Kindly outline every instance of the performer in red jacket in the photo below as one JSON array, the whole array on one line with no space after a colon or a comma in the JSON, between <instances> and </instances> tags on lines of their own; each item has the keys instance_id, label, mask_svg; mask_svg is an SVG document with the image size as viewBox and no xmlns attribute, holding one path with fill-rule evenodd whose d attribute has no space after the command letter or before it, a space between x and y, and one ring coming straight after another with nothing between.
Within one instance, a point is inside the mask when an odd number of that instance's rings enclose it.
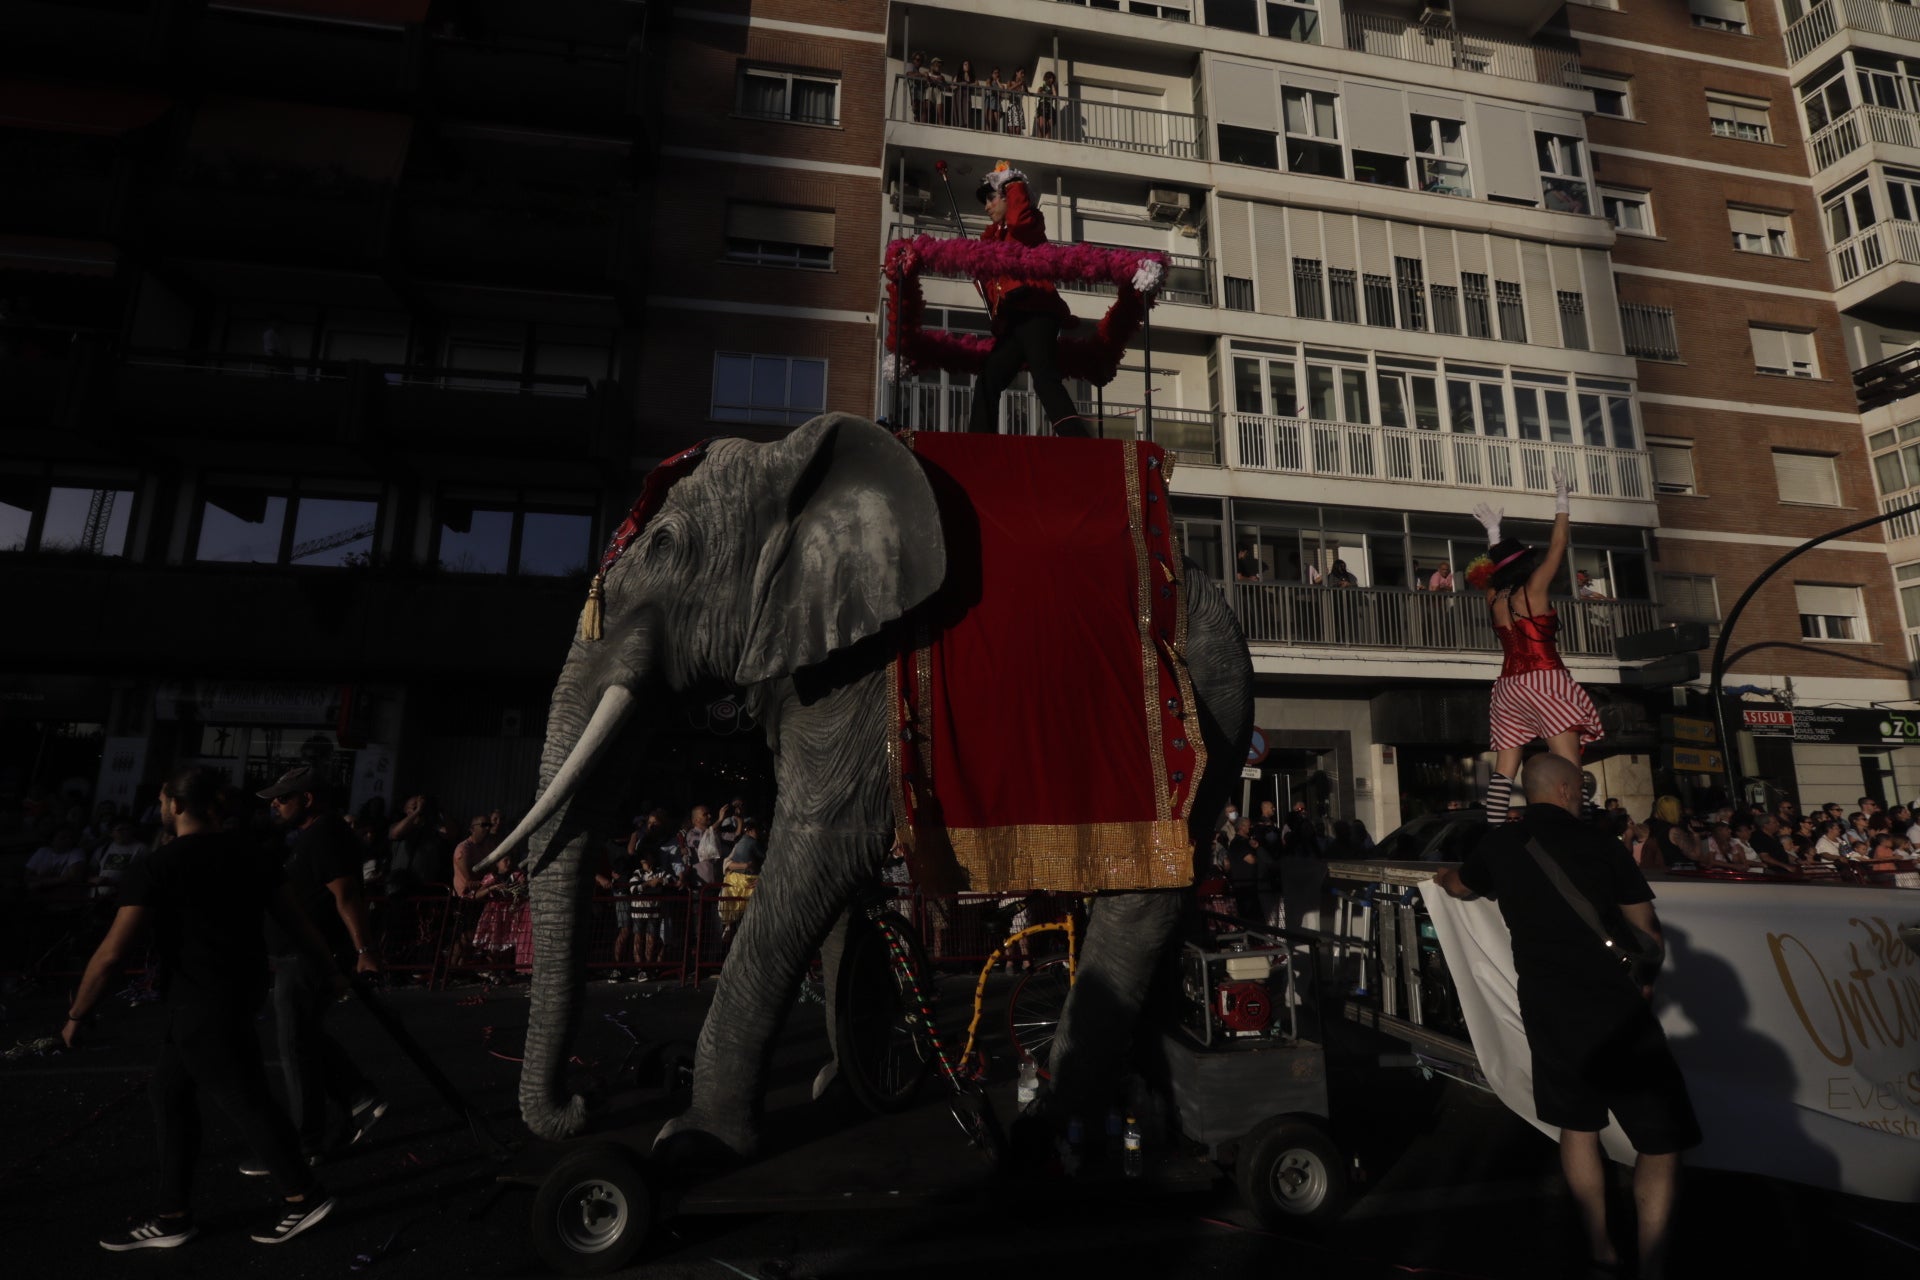
<instances>
[{"instance_id":1,"label":"performer in red jacket","mask_svg":"<svg viewBox=\"0 0 1920 1280\"><path fill-rule=\"evenodd\" d=\"M979 282L991 316L994 345L974 386L969 432L995 433L1000 399L1024 365L1030 372L1033 387L1056 436L1089 436L1091 432L1063 388L1055 357L1059 332L1071 313L1051 282L1002 275ZM1044 217L1033 202L1026 176L1003 161L985 177L977 193L992 220L980 237L987 241L1012 240L1029 247L1047 243Z\"/></svg>"}]
</instances>

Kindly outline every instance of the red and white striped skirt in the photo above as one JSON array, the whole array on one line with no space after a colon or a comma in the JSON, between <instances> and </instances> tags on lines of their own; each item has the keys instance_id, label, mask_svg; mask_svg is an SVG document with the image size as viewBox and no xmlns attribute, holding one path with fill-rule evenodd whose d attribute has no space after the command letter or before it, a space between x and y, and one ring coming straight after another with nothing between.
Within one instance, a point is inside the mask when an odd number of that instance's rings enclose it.
<instances>
[{"instance_id":1,"label":"red and white striped skirt","mask_svg":"<svg viewBox=\"0 0 1920 1280\"><path fill-rule=\"evenodd\" d=\"M1495 681L1490 702L1490 733L1493 750L1521 748L1536 739L1546 739L1570 729L1577 729L1581 747L1604 737L1599 715L1589 695L1563 667L1502 676Z\"/></svg>"}]
</instances>

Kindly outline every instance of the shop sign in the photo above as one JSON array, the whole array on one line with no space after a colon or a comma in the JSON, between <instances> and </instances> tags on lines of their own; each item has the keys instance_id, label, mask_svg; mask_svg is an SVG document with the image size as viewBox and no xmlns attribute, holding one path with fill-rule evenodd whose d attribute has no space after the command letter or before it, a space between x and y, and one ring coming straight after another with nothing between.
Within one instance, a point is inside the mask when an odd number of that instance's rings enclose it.
<instances>
[{"instance_id":1,"label":"shop sign","mask_svg":"<svg viewBox=\"0 0 1920 1280\"><path fill-rule=\"evenodd\" d=\"M1856 745L1920 743L1920 713L1896 712L1878 708L1764 708L1743 706L1739 708L1742 726L1756 738L1783 738L1799 742Z\"/></svg>"},{"instance_id":2,"label":"shop sign","mask_svg":"<svg viewBox=\"0 0 1920 1280\"><path fill-rule=\"evenodd\" d=\"M191 719L210 724L250 724L292 726L333 726L338 718L340 686L208 681L164 682L155 691L155 718L170 721Z\"/></svg>"}]
</instances>

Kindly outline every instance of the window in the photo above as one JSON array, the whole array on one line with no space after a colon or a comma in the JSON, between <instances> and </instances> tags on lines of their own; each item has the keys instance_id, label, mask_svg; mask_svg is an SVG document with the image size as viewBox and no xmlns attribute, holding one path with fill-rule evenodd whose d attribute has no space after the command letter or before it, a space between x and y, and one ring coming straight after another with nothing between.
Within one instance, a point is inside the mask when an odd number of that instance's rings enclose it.
<instances>
[{"instance_id":1,"label":"window","mask_svg":"<svg viewBox=\"0 0 1920 1280\"><path fill-rule=\"evenodd\" d=\"M1422 261L1418 258L1395 257L1395 275L1400 317L1400 327L1411 330L1426 330L1425 296Z\"/></svg>"},{"instance_id":2,"label":"window","mask_svg":"<svg viewBox=\"0 0 1920 1280\"><path fill-rule=\"evenodd\" d=\"M1657 578L1661 599L1660 613L1663 622L1703 622L1709 624L1710 632L1717 632L1721 616L1717 592L1717 581L1715 575L1662 573Z\"/></svg>"},{"instance_id":3,"label":"window","mask_svg":"<svg viewBox=\"0 0 1920 1280\"><path fill-rule=\"evenodd\" d=\"M1408 168L1406 158L1357 150L1354 153L1354 181L1406 189Z\"/></svg>"},{"instance_id":4,"label":"window","mask_svg":"<svg viewBox=\"0 0 1920 1280\"><path fill-rule=\"evenodd\" d=\"M1294 258L1292 262L1293 268L1293 290L1295 313L1301 318L1324 319L1326 315L1323 282L1322 262L1316 259Z\"/></svg>"},{"instance_id":5,"label":"window","mask_svg":"<svg viewBox=\"0 0 1920 1280\"><path fill-rule=\"evenodd\" d=\"M1859 586L1797 583L1794 587L1803 638L1830 641L1863 641L1868 639Z\"/></svg>"},{"instance_id":6,"label":"window","mask_svg":"<svg viewBox=\"0 0 1920 1280\"><path fill-rule=\"evenodd\" d=\"M1920 561L1894 567L1894 572L1904 620L1908 628L1920 629Z\"/></svg>"},{"instance_id":7,"label":"window","mask_svg":"<svg viewBox=\"0 0 1920 1280\"><path fill-rule=\"evenodd\" d=\"M726 211L726 258L732 262L822 270L832 268L836 229L836 214L831 210L820 210L729 200Z\"/></svg>"},{"instance_id":8,"label":"window","mask_svg":"<svg viewBox=\"0 0 1920 1280\"><path fill-rule=\"evenodd\" d=\"M1346 178L1345 158L1339 139L1336 95L1300 88L1284 88L1283 93L1283 112L1287 138L1287 167L1290 172L1340 178Z\"/></svg>"},{"instance_id":9,"label":"window","mask_svg":"<svg viewBox=\"0 0 1920 1280\"><path fill-rule=\"evenodd\" d=\"M1500 324L1500 337L1502 341L1524 343L1528 340L1520 285L1514 282L1495 281L1496 300Z\"/></svg>"},{"instance_id":10,"label":"window","mask_svg":"<svg viewBox=\"0 0 1920 1280\"><path fill-rule=\"evenodd\" d=\"M1728 205L1728 214L1732 235L1733 246L1736 251L1785 257L1793 255L1790 220L1788 213L1751 209Z\"/></svg>"},{"instance_id":11,"label":"window","mask_svg":"<svg viewBox=\"0 0 1920 1280\"><path fill-rule=\"evenodd\" d=\"M1833 456L1774 450L1772 456L1780 500L1785 503L1837 507L1842 504Z\"/></svg>"},{"instance_id":12,"label":"window","mask_svg":"<svg viewBox=\"0 0 1920 1280\"><path fill-rule=\"evenodd\" d=\"M1823 197L1823 209L1832 243L1836 247L1873 226L1877 220L1871 187L1866 180L1868 176L1864 174Z\"/></svg>"},{"instance_id":13,"label":"window","mask_svg":"<svg viewBox=\"0 0 1920 1280\"><path fill-rule=\"evenodd\" d=\"M1579 214L1590 214L1591 207L1582 142L1577 138L1541 132L1535 132L1536 151L1546 205L1549 210Z\"/></svg>"},{"instance_id":14,"label":"window","mask_svg":"<svg viewBox=\"0 0 1920 1280\"><path fill-rule=\"evenodd\" d=\"M1278 2L1270 1L1264 5L1267 34L1272 37L1307 43L1320 43L1319 14L1313 6L1313 0Z\"/></svg>"},{"instance_id":15,"label":"window","mask_svg":"<svg viewBox=\"0 0 1920 1280\"><path fill-rule=\"evenodd\" d=\"M370 563L379 518L378 498L354 493L352 488L324 488L287 484L210 480L203 491L194 559L204 562L300 565L307 567L345 567Z\"/></svg>"},{"instance_id":16,"label":"window","mask_svg":"<svg viewBox=\"0 0 1920 1280\"><path fill-rule=\"evenodd\" d=\"M1908 222L1920 221L1920 173L1889 168L1885 172L1885 176L1892 219Z\"/></svg>"},{"instance_id":17,"label":"window","mask_svg":"<svg viewBox=\"0 0 1920 1280\"><path fill-rule=\"evenodd\" d=\"M1688 0L1694 26L1707 29L1743 34L1749 33L1746 0Z\"/></svg>"},{"instance_id":18,"label":"window","mask_svg":"<svg viewBox=\"0 0 1920 1280\"><path fill-rule=\"evenodd\" d=\"M1771 140L1768 103L1755 99L1741 99L1709 95L1707 101L1711 130L1715 135L1744 141L1765 143Z\"/></svg>"},{"instance_id":19,"label":"window","mask_svg":"<svg viewBox=\"0 0 1920 1280\"><path fill-rule=\"evenodd\" d=\"M1601 197L1604 216L1620 231L1637 235L1650 236L1655 234L1649 192L1602 186Z\"/></svg>"},{"instance_id":20,"label":"window","mask_svg":"<svg viewBox=\"0 0 1920 1280\"><path fill-rule=\"evenodd\" d=\"M715 356L711 416L713 420L783 425L801 425L824 410L827 365L824 360L779 356L719 353Z\"/></svg>"},{"instance_id":21,"label":"window","mask_svg":"<svg viewBox=\"0 0 1920 1280\"><path fill-rule=\"evenodd\" d=\"M1811 332L1749 324L1750 335L1756 368L1758 373L1814 379L1818 374Z\"/></svg>"},{"instance_id":22,"label":"window","mask_svg":"<svg viewBox=\"0 0 1920 1280\"><path fill-rule=\"evenodd\" d=\"M1807 118L1809 135L1817 133L1851 110L1853 105L1846 77L1842 74L1834 77L1823 85L1802 90L1802 102Z\"/></svg>"},{"instance_id":23,"label":"window","mask_svg":"<svg viewBox=\"0 0 1920 1280\"><path fill-rule=\"evenodd\" d=\"M1356 274L1353 270L1344 268L1332 268L1328 271L1331 306L1330 319L1345 323L1360 323L1356 289Z\"/></svg>"},{"instance_id":24,"label":"window","mask_svg":"<svg viewBox=\"0 0 1920 1280\"><path fill-rule=\"evenodd\" d=\"M1633 119L1630 85L1630 78L1582 69L1582 82L1593 93L1595 114L1620 118Z\"/></svg>"},{"instance_id":25,"label":"window","mask_svg":"<svg viewBox=\"0 0 1920 1280\"><path fill-rule=\"evenodd\" d=\"M1394 327L1393 281L1385 275L1365 274L1362 279L1366 314L1366 324L1379 327Z\"/></svg>"},{"instance_id":26,"label":"window","mask_svg":"<svg viewBox=\"0 0 1920 1280\"><path fill-rule=\"evenodd\" d=\"M1277 136L1269 131L1222 124L1217 127L1219 149L1221 162L1276 170L1280 169Z\"/></svg>"},{"instance_id":27,"label":"window","mask_svg":"<svg viewBox=\"0 0 1920 1280\"><path fill-rule=\"evenodd\" d=\"M43 474L0 475L0 553L34 551L47 554L87 555L116 558L126 555L134 493L119 481L80 482L70 478L49 484Z\"/></svg>"},{"instance_id":28,"label":"window","mask_svg":"<svg viewBox=\"0 0 1920 1280\"><path fill-rule=\"evenodd\" d=\"M1459 302L1459 291L1457 287L1434 284L1430 288L1434 333L1457 335L1462 332Z\"/></svg>"},{"instance_id":29,"label":"window","mask_svg":"<svg viewBox=\"0 0 1920 1280\"><path fill-rule=\"evenodd\" d=\"M1432 375L1381 369L1375 375L1382 423L1386 426L1438 431L1441 425L1437 381Z\"/></svg>"},{"instance_id":30,"label":"window","mask_svg":"<svg viewBox=\"0 0 1920 1280\"><path fill-rule=\"evenodd\" d=\"M454 494L445 495L439 503L435 557L439 569L454 573L564 576L588 572L591 554L592 516L585 510L508 495Z\"/></svg>"},{"instance_id":31,"label":"window","mask_svg":"<svg viewBox=\"0 0 1920 1280\"><path fill-rule=\"evenodd\" d=\"M1630 384L1613 380L1579 377L1576 381L1575 401L1580 420L1581 442L1589 446L1629 449L1636 447L1636 429L1634 425Z\"/></svg>"},{"instance_id":32,"label":"window","mask_svg":"<svg viewBox=\"0 0 1920 1280\"><path fill-rule=\"evenodd\" d=\"M1466 332L1468 336L1490 339L1493 335L1489 306L1489 292L1487 275L1462 272L1461 285L1465 308Z\"/></svg>"},{"instance_id":33,"label":"window","mask_svg":"<svg viewBox=\"0 0 1920 1280\"><path fill-rule=\"evenodd\" d=\"M1239 311L1250 312L1255 310L1254 282L1247 278L1224 276L1225 304L1226 309Z\"/></svg>"},{"instance_id":34,"label":"window","mask_svg":"<svg viewBox=\"0 0 1920 1280\"><path fill-rule=\"evenodd\" d=\"M1522 440L1545 441L1556 444L1574 443L1571 415L1571 405L1564 377L1516 372L1514 392L1515 415L1517 434Z\"/></svg>"},{"instance_id":35,"label":"window","mask_svg":"<svg viewBox=\"0 0 1920 1280\"><path fill-rule=\"evenodd\" d=\"M1697 493L1692 442L1686 441L1649 439L1647 447L1654 475L1655 487L1658 493L1670 495L1691 495Z\"/></svg>"},{"instance_id":36,"label":"window","mask_svg":"<svg viewBox=\"0 0 1920 1280\"><path fill-rule=\"evenodd\" d=\"M1583 294L1578 292L1558 291L1556 295L1561 327L1562 345L1568 349L1585 350L1590 349Z\"/></svg>"},{"instance_id":37,"label":"window","mask_svg":"<svg viewBox=\"0 0 1920 1280\"><path fill-rule=\"evenodd\" d=\"M767 67L744 67L739 72L736 97L736 113L753 118L820 125L838 125L840 79L831 73L790 70Z\"/></svg>"},{"instance_id":38,"label":"window","mask_svg":"<svg viewBox=\"0 0 1920 1280\"><path fill-rule=\"evenodd\" d=\"M1879 491L1882 496L1892 496L1920 484L1920 420L1900 425L1897 429L1874 433L1868 440L1869 449L1873 451L1873 467Z\"/></svg>"},{"instance_id":39,"label":"window","mask_svg":"<svg viewBox=\"0 0 1920 1280\"><path fill-rule=\"evenodd\" d=\"M1428 192L1465 197L1473 196L1470 172L1465 156L1464 127L1462 122L1440 117L1413 115L1412 124L1420 190Z\"/></svg>"}]
</instances>

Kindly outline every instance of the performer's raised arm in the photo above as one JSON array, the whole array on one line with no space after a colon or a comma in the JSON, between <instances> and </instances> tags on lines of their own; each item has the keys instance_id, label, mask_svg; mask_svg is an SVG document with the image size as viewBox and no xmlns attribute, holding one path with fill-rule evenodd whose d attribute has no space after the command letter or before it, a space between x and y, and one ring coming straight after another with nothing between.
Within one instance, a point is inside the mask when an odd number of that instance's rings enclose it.
<instances>
[{"instance_id":1,"label":"performer's raised arm","mask_svg":"<svg viewBox=\"0 0 1920 1280\"><path fill-rule=\"evenodd\" d=\"M1570 489L1563 471L1556 466L1551 472L1556 504L1556 514L1547 548L1538 566L1528 581L1528 596L1534 598L1549 599L1563 564L1570 541Z\"/></svg>"}]
</instances>

